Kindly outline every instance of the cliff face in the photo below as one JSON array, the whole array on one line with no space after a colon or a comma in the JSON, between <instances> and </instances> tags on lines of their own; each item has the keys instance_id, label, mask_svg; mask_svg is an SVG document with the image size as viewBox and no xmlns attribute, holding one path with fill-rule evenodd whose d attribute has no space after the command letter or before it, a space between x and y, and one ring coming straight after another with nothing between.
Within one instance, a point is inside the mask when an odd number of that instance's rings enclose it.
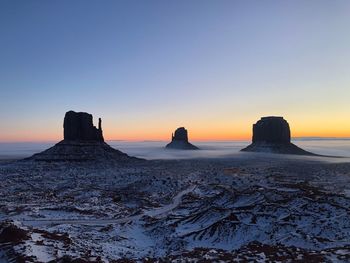
<instances>
[{"instance_id":1,"label":"cliff face","mask_svg":"<svg viewBox=\"0 0 350 263\"><path fill-rule=\"evenodd\" d=\"M99 126L97 129L93 124L93 119L92 115L84 112L78 112L70 111L65 114L63 127L64 129L64 140L73 141L97 141L102 142L104 141L101 124L101 119L99 119Z\"/></svg>"},{"instance_id":2,"label":"cliff face","mask_svg":"<svg viewBox=\"0 0 350 263\"><path fill-rule=\"evenodd\" d=\"M275 153L286 154L311 155L315 154L306 151L291 143L291 134L289 125L287 121L282 117L269 116L271 117L262 117L258 122L253 125L253 131L252 144L251 144L240 151L259 152Z\"/></svg>"},{"instance_id":3,"label":"cliff face","mask_svg":"<svg viewBox=\"0 0 350 263\"><path fill-rule=\"evenodd\" d=\"M187 130L183 127L181 127L177 129L176 130L173 136L172 137L172 141L181 141L188 142L188 134Z\"/></svg>"},{"instance_id":4,"label":"cliff face","mask_svg":"<svg viewBox=\"0 0 350 263\"><path fill-rule=\"evenodd\" d=\"M195 146L188 142L188 134L187 130L183 127L179 127L181 128L176 129L175 133L172 136L172 140L168 145L167 143L166 148L172 149L191 150L195 150L199 148Z\"/></svg>"},{"instance_id":5,"label":"cliff face","mask_svg":"<svg viewBox=\"0 0 350 263\"><path fill-rule=\"evenodd\" d=\"M252 138L253 143L257 142L278 143L290 143L291 138L290 133L290 128L288 122L281 117L276 117L262 117L257 123L253 125L253 140Z\"/></svg>"}]
</instances>

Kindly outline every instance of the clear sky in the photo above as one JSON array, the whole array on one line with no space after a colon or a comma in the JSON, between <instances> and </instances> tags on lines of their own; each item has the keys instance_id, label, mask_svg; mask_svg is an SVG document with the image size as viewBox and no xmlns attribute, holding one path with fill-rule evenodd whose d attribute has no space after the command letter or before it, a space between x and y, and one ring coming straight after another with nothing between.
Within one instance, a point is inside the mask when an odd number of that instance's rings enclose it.
<instances>
[{"instance_id":1,"label":"clear sky","mask_svg":"<svg viewBox=\"0 0 350 263\"><path fill-rule=\"evenodd\" d=\"M61 140L63 132L63 117L67 110L86 111L94 115L96 125L98 116L102 118L105 138L141 140L168 139L177 127L184 126L189 130L191 139L246 139L251 137L251 127L261 116L274 115L284 116L290 124L293 136L329 136L350 137L350 1L326 0L255 1L251 0L234 1L212 0L146 1L136 0L115 1L63 0L58 1L16 0L0 0L0 141Z\"/></svg>"}]
</instances>

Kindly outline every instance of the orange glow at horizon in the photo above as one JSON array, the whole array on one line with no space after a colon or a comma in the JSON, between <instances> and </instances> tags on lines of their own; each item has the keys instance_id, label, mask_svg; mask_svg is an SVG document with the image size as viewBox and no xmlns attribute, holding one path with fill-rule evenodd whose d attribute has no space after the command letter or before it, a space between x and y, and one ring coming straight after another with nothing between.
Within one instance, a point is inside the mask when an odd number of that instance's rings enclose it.
<instances>
[{"instance_id":1,"label":"orange glow at horizon","mask_svg":"<svg viewBox=\"0 0 350 263\"><path fill-rule=\"evenodd\" d=\"M193 129L187 128L189 133L189 141L226 141L251 140L252 136L252 130L233 133L227 132L203 132ZM104 137L106 141L118 140L129 141L143 141L147 140L154 141L170 141L172 131L155 133L153 132L149 132L141 133L136 131L128 132L116 134L112 132L104 132ZM33 134L29 133L25 135L20 133L16 133L6 137L0 138L0 142L57 142L63 139L63 134L55 132L48 134ZM292 138L301 137L323 137L346 138L350 137L350 132L339 130L335 131L323 130L316 132L312 130L292 129L291 134Z\"/></svg>"},{"instance_id":2,"label":"orange glow at horizon","mask_svg":"<svg viewBox=\"0 0 350 263\"><path fill-rule=\"evenodd\" d=\"M184 3L160 4L156 1L149 1L143 9L129 1L114 1L105 12L100 12L100 5L95 1L86 1L83 12L72 12L72 5L64 3L56 5L42 4L39 9L28 1L28 6L17 5L14 0L5 5L2 17L4 25L1 36L7 40L2 43L0 109L0 142L57 142L63 139L63 124L66 111L86 112L92 115L94 125L98 127L98 119L102 118L102 129L105 140L143 141L152 140L170 141L172 133L179 127L186 127L190 141L252 140L252 125L265 116L282 116L289 123L292 137L323 137L350 138L350 68L349 1L335 4L331 1L289 1L287 6L282 0L267 4L257 0L255 4L244 1L222 1L199 5L195 0ZM57 15L58 11L65 15Z\"/></svg>"},{"instance_id":3,"label":"orange glow at horizon","mask_svg":"<svg viewBox=\"0 0 350 263\"><path fill-rule=\"evenodd\" d=\"M188 129L189 141L205 141L246 140L250 141L252 137L252 125L261 118L260 116L270 116L269 112L266 112L258 117L254 114L248 115L236 115L233 117L221 115L217 116L186 116L170 118L152 118L146 117L133 120L127 119L116 124L114 114L103 116L103 120L102 127L105 140L115 140L136 141L153 140L170 141L171 135L177 128L182 126ZM346 112L341 115L339 114L334 118L330 112L328 115L309 116L296 114L278 114L283 117L289 122L292 137L334 137L341 138L350 137L350 122L343 122L346 117ZM37 129L38 125L34 122L21 123L2 129L0 136L0 142L28 142L33 141L42 142L46 141L57 142L63 139L63 129L61 120L50 119L52 120L41 120L40 127L45 127L45 129ZM98 116L94 117L95 122Z\"/></svg>"}]
</instances>

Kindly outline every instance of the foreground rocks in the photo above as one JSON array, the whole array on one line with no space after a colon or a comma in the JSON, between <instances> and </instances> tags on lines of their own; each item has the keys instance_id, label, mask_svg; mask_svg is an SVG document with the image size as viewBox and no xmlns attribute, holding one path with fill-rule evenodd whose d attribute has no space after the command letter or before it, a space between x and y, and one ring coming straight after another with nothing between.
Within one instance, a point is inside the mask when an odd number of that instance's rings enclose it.
<instances>
[{"instance_id":1,"label":"foreground rocks","mask_svg":"<svg viewBox=\"0 0 350 263\"><path fill-rule=\"evenodd\" d=\"M3 243L19 243L29 239L29 237L28 232L23 229L20 228L16 225L5 221L0 224L0 244Z\"/></svg>"},{"instance_id":2,"label":"foreground rocks","mask_svg":"<svg viewBox=\"0 0 350 263\"><path fill-rule=\"evenodd\" d=\"M263 117L255 124L253 124L253 134L252 143L241 151L258 152L278 153L285 154L310 155L316 155L306 151L291 143L291 135L290 128L288 122L281 117L269 116L271 117Z\"/></svg>"},{"instance_id":3,"label":"foreground rocks","mask_svg":"<svg viewBox=\"0 0 350 263\"><path fill-rule=\"evenodd\" d=\"M183 127L179 127L172 136L172 140L168 145L167 143L166 148L172 149L191 150L195 150L199 149L199 148L188 142L188 134L187 130Z\"/></svg>"}]
</instances>

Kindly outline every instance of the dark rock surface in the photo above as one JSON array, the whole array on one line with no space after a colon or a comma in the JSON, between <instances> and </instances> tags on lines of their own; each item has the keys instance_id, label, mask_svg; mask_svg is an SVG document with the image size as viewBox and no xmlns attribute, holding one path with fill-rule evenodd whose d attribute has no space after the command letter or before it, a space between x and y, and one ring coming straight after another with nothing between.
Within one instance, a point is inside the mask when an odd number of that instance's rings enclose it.
<instances>
[{"instance_id":1,"label":"dark rock surface","mask_svg":"<svg viewBox=\"0 0 350 263\"><path fill-rule=\"evenodd\" d=\"M104 140L102 132L102 121L99 119L98 129L93 124L93 118L91 114L80 112L69 111L65 114L64 123L64 139L52 147L44 151L26 159L28 160L52 162L71 161L79 162L84 161L121 161L136 160L139 158L131 157L124 153L109 146Z\"/></svg>"},{"instance_id":2,"label":"dark rock surface","mask_svg":"<svg viewBox=\"0 0 350 263\"><path fill-rule=\"evenodd\" d=\"M177 129L176 130L174 134L172 134L172 140L168 145L167 143L166 148L173 149L191 150L195 150L200 149L189 142L188 139L188 134L187 130L183 127L181 127Z\"/></svg>"},{"instance_id":3,"label":"dark rock surface","mask_svg":"<svg viewBox=\"0 0 350 263\"><path fill-rule=\"evenodd\" d=\"M7 221L9 222L5 221L0 224L0 243L19 243L30 238L27 231L18 227L13 222Z\"/></svg>"},{"instance_id":4,"label":"dark rock surface","mask_svg":"<svg viewBox=\"0 0 350 263\"><path fill-rule=\"evenodd\" d=\"M73 141L63 140L58 143L52 147L40 153L36 154L29 158L29 159L37 161L55 162L70 161L78 162L87 161L125 161L138 158L131 157L124 153L111 147L105 142L81 141Z\"/></svg>"},{"instance_id":5,"label":"dark rock surface","mask_svg":"<svg viewBox=\"0 0 350 263\"><path fill-rule=\"evenodd\" d=\"M290 133L290 128L288 122L281 117L263 117L255 124L253 124L253 140L252 138L253 143L257 142L280 143L290 143L291 138Z\"/></svg>"},{"instance_id":6,"label":"dark rock surface","mask_svg":"<svg viewBox=\"0 0 350 263\"><path fill-rule=\"evenodd\" d=\"M271 117L263 117L255 124L253 124L253 133L252 144L251 144L240 151L257 152L277 153L284 154L311 155L316 155L306 151L291 143L291 134L289 125L287 121L282 117L269 116Z\"/></svg>"},{"instance_id":7,"label":"dark rock surface","mask_svg":"<svg viewBox=\"0 0 350 263\"><path fill-rule=\"evenodd\" d=\"M83 112L78 112L70 111L65 114L64 121L64 140L76 141L80 140L81 141L98 141L102 142L104 141L101 124L101 120L99 117L99 126L97 129L93 124L93 115Z\"/></svg>"}]
</instances>

